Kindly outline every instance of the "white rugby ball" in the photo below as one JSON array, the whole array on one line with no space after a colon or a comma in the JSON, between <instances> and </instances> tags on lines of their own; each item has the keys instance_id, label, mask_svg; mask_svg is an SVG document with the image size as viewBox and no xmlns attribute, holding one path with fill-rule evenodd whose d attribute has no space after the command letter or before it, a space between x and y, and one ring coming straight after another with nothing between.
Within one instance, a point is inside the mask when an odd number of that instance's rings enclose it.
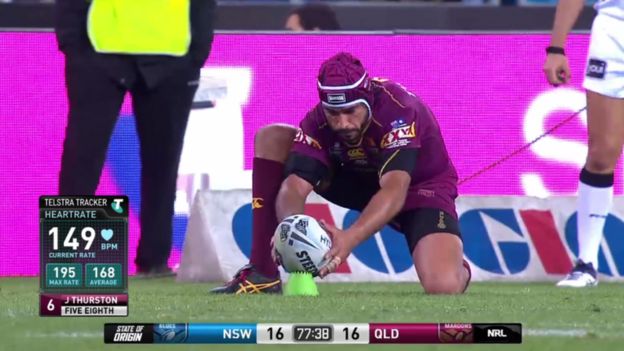
<instances>
[{"instance_id":1,"label":"white rugby ball","mask_svg":"<svg viewBox=\"0 0 624 351\"><path fill-rule=\"evenodd\" d=\"M316 220L312 217L300 214L285 218L278 226L275 232L274 244L277 255L284 269L289 273L298 272L307 272L316 277L320 268L326 263L323 257L331 247L331 240L329 236Z\"/></svg>"}]
</instances>

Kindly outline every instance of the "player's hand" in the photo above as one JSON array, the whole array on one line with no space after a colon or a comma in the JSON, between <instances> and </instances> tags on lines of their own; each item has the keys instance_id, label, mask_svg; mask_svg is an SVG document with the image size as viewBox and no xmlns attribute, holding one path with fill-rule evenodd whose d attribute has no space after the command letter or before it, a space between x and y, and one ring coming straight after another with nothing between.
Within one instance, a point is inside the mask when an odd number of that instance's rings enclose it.
<instances>
[{"instance_id":1,"label":"player's hand","mask_svg":"<svg viewBox=\"0 0 624 351\"><path fill-rule=\"evenodd\" d=\"M557 54L548 54L544 65L543 70L549 83L555 86L568 83L571 77L569 65L567 57L563 55Z\"/></svg>"},{"instance_id":2,"label":"player's hand","mask_svg":"<svg viewBox=\"0 0 624 351\"><path fill-rule=\"evenodd\" d=\"M270 242L271 254L272 259L276 265L281 266L282 264L280 256L275 248L275 235L273 235Z\"/></svg>"},{"instance_id":3,"label":"player's hand","mask_svg":"<svg viewBox=\"0 0 624 351\"><path fill-rule=\"evenodd\" d=\"M327 262L319 271L319 276L322 278L335 271L339 265L347 259L356 244L350 236L343 231L321 220L319 223L332 239L332 247L324 256Z\"/></svg>"}]
</instances>

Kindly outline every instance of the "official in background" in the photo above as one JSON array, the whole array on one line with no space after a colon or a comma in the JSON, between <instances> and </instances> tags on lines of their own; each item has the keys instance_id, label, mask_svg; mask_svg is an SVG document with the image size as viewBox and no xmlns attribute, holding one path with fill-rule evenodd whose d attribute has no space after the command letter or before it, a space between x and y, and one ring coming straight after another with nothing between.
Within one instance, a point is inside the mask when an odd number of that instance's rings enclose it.
<instances>
[{"instance_id":1,"label":"official in background","mask_svg":"<svg viewBox=\"0 0 624 351\"><path fill-rule=\"evenodd\" d=\"M334 11L330 6L322 3L311 3L295 8L289 15L285 24L285 29L293 31L317 31L321 30L325 31L340 30L341 28Z\"/></svg>"},{"instance_id":2,"label":"official in background","mask_svg":"<svg viewBox=\"0 0 624 351\"><path fill-rule=\"evenodd\" d=\"M586 91L587 108L588 150L585 164L579 175L577 214L577 235L579 251L577 260L570 273L556 286L581 288L598 285L598 274L599 252L603 235L603 230L613 204L614 172L617 163L621 156L624 143L624 0L601 0L594 4L597 14L593 22L588 50L585 75L583 85ZM583 0L560 0L557 5L550 44L546 49L546 58L543 70L549 83L556 86L568 83L571 77L565 46L568 35L572 29L585 4Z\"/></svg>"},{"instance_id":3,"label":"official in background","mask_svg":"<svg viewBox=\"0 0 624 351\"><path fill-rule=\"evenodd\" d=\"M69 111L60 170L59 191L61 195L77 195L94 194L98 185L108 146L125 94L130 92L140 145L141 167L141 203L140 214L141 234L135 263L139 274L147 276L159 276L173 274L167 264L172 244L172 224L178 167L192 101L197 88L200 70L209 54L213 38L213 27L216 4L215 0L57 0L55 29L60 50L65 54L65 74Z\"/></svg>"}]
</instances>

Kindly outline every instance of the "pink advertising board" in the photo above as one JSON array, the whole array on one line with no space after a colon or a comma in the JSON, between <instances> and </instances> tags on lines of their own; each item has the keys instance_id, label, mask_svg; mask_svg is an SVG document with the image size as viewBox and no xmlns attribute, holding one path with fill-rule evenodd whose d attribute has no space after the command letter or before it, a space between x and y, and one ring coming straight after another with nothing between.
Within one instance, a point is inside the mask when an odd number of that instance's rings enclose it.
<instances>
[{"instance_id":1,"label":"pink advertising board","mask_svg":"<svg viewBox=\"0 0 624 351\"><path fill-rule=\"evenodd\" d=\"M263 125L276 122L296 124L317 101L315 86L317 69L323 60L339 51L349 51L360 58L371 75L396 80L427 102L439 119L450 153L462 179L470 175L525 144L584 105L584 93L581 87L588 35L572 35L567 49L572 67L572 85L561 88L550 87L543 78L542 67L548 36L543 34L399 35L305 35L279 34L221 34L216 36L207 69L242 69L249 74L250 84L240 108L243 124L242 145L225 145L241 155L245 170L251 167L254 132ZM0 195L3 203L0 215L0 276L35 275L38 269L38 195L56 193L67 109L63 76L63 56L58 52L53 33L0 33ZM584 156L586 126L581 113L554 133L506 162L461 185L459 194L484 195L541 195L574 193ZM131 203L138 202L138 158L129 105L125 103L109 152L109 156L98 192L102 194L129 194ZM173 266L179 262L186 216L179 212L174 248L170 262ZM134 259L139 230L137 207L133 206L130 217L130 260ZM622 194L622 179L616 175L616 193ZM221 136L232 132L224 127Z\"/></svg>"}]
</instances>

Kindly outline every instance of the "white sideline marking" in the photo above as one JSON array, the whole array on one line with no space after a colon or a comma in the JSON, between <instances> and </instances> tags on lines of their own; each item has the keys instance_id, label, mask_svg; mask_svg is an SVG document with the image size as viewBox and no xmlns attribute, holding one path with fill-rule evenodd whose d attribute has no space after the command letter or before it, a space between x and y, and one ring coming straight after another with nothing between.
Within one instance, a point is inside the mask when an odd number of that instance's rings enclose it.
<instances>
[{"instance_id":1,"label":"white sideline marking","mask_svg":"<svg viewBox=\"0 0 624 351\"><path fill-rule=\"evenodd\" d=\"M24 336L31 338L50 338L48 337L56 338L54 337L61 338L97 338L95 337L103 338L103 332L98 333L94 332L65 332L43 333L39 333L27 332Z\"/></svg>"},{"instance_id":2,"label":"white sideline marking","mask_svg":"<svg viewBox=\"0 0 624 351\"><path fill-rule=\"evenodd\" d=\"M583 337L588 334L586 330L582 329L527 329L522 333L528 336L542 336L546 337L550 336L569 337Z\"/></svg>"}]
</instances>

